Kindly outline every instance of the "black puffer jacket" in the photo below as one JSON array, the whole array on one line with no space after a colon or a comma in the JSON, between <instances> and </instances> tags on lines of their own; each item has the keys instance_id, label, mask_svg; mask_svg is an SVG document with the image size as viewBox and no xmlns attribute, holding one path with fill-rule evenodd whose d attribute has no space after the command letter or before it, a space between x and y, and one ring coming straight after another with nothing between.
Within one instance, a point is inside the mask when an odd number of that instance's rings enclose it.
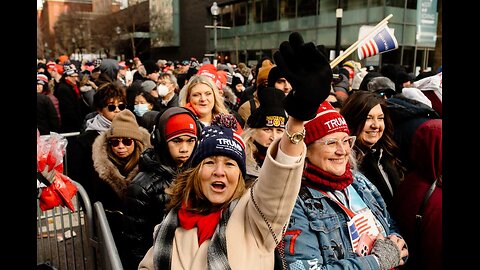
<instances>
[{"instance_id":1,"label":"black puffer jacket","mask_svg":"<svg viewBox=\"0 0 480 270\"><path fill-rule=\"evenodd\" d=\"M165 137L165 126L168 119L174 115L184 113L190 114L195 119L197 118L187 109L179 107L173 107L160 114L154 121L157 127L153 131L151 139L154 148L145 150L140 157L139 164L140 173L130 183L127 188L125 200L123 239L125 244L129 250L128 254L122 254L122 261L124 265L124 269L137 269L140 262L148 250L153 244L153 237L154 227L162 221L166 213L166 205L169 200L169 196L165 193L165 189L170 185L177 173L188 168L192 157L189 158L181 168L177 167L176 163L171 157ZM200 134L201 128L196 133ZM197 119L197 125L201 125Z\"/></svg>"},{"instance_id":2,"label":"black puffer jacket","mask_svg":"<svg viewBox=\"0 0 480 270\"><path fill-rule=\"evenodd\" d=\"M124 230L123 230L125 245L128 246L131 254L125 254L126 258L125 263L127 264L125 269L137 269L139 263L153 243L152 243L154 226L158 224L162 221L165 214L165 207L169 199L168 195L165 194L165 190L172 182L175 171L170 167L160 164L153 149L148 149L143 152L139 163L142 170L128 186L125 200L124 223Z\"/></svg>"}]
</instances>

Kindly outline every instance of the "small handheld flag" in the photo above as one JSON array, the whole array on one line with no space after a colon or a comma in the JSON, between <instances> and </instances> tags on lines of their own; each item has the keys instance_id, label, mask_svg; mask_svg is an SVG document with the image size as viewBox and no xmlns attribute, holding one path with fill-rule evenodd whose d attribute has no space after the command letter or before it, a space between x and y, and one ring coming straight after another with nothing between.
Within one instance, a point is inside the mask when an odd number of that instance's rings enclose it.
<instances>
[{"instance_id":1,"label":"small handheld flag","mask_svg":"<svg viewBox=\"0 0 480 270\"><path fill-rule=\"evenodd\" d=\"M365 39L358 47L358 54L359 60L389 51L393 50L398 48L398 43L393 33L393 29L389 29L387 25L386 25L380 29L370 38Z\"/></svg>"}]
</instances>

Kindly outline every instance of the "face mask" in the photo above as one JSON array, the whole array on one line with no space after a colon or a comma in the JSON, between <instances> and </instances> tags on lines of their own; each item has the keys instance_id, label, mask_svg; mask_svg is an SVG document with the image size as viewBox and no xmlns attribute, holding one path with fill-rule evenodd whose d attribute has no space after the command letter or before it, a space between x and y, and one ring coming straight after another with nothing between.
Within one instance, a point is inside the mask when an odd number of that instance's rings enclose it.
<instances>
[{"instance_id":1,"label":"face mask","mask_svg":"<svg viewBox=\"0 0 480 270\"><path fill-rule=\"evenodd\" d=\"M142 117L145 112L149 111L148 105L150 104L136 104L138 105L134 105L134 111L136 115Z\"/></svg>"},{"instance_id":2,"label":"face mask","mask_svg":"<svg viewBox=\"0 0 480 270\"><path fill-rule=\"evenodd\" d=\"M163 97L167 95L169 90L168 87L162 84L161 84L157 86L157 92L159 96L159 97Z\"/></svg>"}]
</instances>

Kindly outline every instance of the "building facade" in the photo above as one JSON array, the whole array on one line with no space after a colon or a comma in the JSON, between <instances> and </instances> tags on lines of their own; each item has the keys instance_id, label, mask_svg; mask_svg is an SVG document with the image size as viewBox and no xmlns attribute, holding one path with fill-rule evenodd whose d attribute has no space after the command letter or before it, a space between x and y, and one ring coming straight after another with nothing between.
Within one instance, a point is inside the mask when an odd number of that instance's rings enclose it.
<instances>
[{"instance_id":1,"label":"building facade","mask_svg":"<svg viewBox=\"0 0 480 270\"><path fill-rule=\"evenodd\" d=\"M431 0L217 0L218 16L213 16L211 12L212 0L148 0L148 6L145 0L129 1L127 8L102 16L109 18L92 22L95 27L110 24L111 32L116 34L111 37L109 44L115 47L115 54L122 58L131 58L137 56L143 59L157 59L182 60L194 57L200 60L205 57L214 58L215 52L219 62L243 62L252 64L264 56L272 56L281 42L288 39L288 35L293 31L301 32L305 40L324 45L331 59L335 57L338 50L342 51L358 40L361 27L374 26L389 14L393 15L387 26L392 29L400 47L396 50L362 60L363 65L378 66L391 63L404 65L410 73L419 67L423 69L429 67L436 69L441 63L441 1ZM50 6L55 2L93 2L78 0L74 1L46 0ZM50 17L51 7L48 12L41 12L42 16ZM357 59L356 53L352 53L347 59ZM339 7L343 11L341 18L337 18ZM109 5L116 2L111 0L94 0L92 1L109 1ZM91 13L99 14L93 7ZM48 28L52 27L51 19Z\"/></svg>"}]
</instances>

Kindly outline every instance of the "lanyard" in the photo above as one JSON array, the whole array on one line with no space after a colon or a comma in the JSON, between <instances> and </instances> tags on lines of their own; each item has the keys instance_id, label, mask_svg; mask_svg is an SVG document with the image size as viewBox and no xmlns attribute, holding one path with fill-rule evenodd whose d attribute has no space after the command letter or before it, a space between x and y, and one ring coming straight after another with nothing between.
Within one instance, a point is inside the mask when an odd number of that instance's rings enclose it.
<instances>
[{"instance_id":1,"label":"lanyard","mask_svg":"<svg viewBox=\"0 0 480 270\"><path fill-rule=\"evenodd\" d=\"M328 197L338 204L349 217L352 218L356 215L355 214L353 211L346 207L336 198L331 197L328 193L322 190L318 190Z\"/></svg>"}]
</instances>

